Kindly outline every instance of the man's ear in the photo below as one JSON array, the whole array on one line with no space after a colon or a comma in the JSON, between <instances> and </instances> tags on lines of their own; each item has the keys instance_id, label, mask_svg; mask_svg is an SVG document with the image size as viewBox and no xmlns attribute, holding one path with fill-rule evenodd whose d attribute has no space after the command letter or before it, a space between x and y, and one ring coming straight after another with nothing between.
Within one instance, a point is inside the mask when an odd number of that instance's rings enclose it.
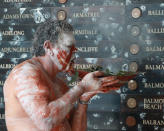
<instances>
[{"instance_id":1,"label":"man's ear","mask_svg":"<svg viewBox=\"0 0 164 131\"><path fill-rule=\"evenodd\" d=\"M46 53L50 54L52 57L53 53L52 48L53 48L53 44L48 40L47 39L44 43L43 47L44 47Z\"/></svg>"},{"instance_id":2,"label":"man's ear","mask_svg":"<svg viewBox=\"0 0 164 131\"><path fill-rule=\"evenodd\" d=\"M51 49L49 50L51 50L53 46L52 47L52 43L48 40L45 41L43 46L45 50Z\"/></svg>"}]
</instances>

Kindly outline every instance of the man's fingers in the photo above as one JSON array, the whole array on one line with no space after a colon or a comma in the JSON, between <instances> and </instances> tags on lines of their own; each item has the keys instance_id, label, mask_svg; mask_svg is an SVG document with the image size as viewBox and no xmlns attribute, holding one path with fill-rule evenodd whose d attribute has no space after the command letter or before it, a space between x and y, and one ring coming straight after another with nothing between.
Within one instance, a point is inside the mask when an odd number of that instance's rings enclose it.
<instances>
[{"instance_id":1,"label":"man's fingers","mask_svg":"<svg viewBox=\"0 0 164 131\"><path fill-rule=\"evenodd\" d=\"M108 93L108 92L120 89L121 88L115 87L105 87L99 90L104 93Z\"/></svg>"},{"instance_id":2,"label":"man's fingers","mask_svg":"<svg viewBox=\"0 0 164 131\"><path fill-rule=\"evenodd\" d=\"M117 77L115 76L108 76L110 77L106 77L100 78L100 79L102 83L106 82L110 82L111 81L116 80Z\"/></svg>"},{"instance_id":3,"label":"man's fingers","mask_svg":"<svg viewBox=\"0 0 164 131\"><path fill-rule=\"evenodd\" d=\"M93 71L93 75L96 77L104 76L104 73L100 71L95 71L94 73Z\"/></svg>"},{"instance_id":4,"label":"man's fingers","mask_svg":"<svg viewBox=\"0 0 164 131\"><path fill-rule=\"evenodd\" d=\"M101 87L111 86L117 83L119 83L119 80L115 80L111 81L102 83Z\"/></svg>"}]
</instances>

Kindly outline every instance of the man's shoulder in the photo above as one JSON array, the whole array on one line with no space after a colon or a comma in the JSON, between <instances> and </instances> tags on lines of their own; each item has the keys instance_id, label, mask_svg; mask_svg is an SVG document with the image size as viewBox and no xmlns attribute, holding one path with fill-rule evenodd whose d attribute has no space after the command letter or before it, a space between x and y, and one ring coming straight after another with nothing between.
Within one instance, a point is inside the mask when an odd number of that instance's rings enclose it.
<instances>
[{"instance_id":1,"label":"man's shoulder","mask_svg":"<svg viewBox=\"0 0 164 131\"><path fill-rule=\"evenodd\" d=\"M17 94L19 91L27 89L27 90L31 90L35 91L38 90L38 85L40 86L43 80L42 81L41 74L41 70L39 66L40 65L38 65L33 61L23 61L25 62L21 63L15 67L9 75L7 79L6 80L4 85L5 89L12 88L14 90L14 94Z\"/></svg>"},{"instance_id":2,"label":"man's shoulder","mask_svg":"<svg viewBox=\"0 0 164 131\"><path fill-rule=\"evenodd\" d=\"M10 74L10 76L11 74L13 78L17 79L17 78L21 79L27 77L37 75L39 71L39 67L35 61L31 59L30 59L28 60L27 60L21 63L14 67Z\"/></svg>"}]
</instances>

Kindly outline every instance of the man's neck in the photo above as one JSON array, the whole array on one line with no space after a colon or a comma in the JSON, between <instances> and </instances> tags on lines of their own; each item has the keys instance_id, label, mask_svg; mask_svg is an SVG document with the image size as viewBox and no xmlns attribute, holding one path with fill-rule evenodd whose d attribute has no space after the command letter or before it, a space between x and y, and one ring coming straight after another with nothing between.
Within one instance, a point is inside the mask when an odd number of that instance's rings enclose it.
<instances>
[{"instance_id":1,"label":"man's neck","mask_svg":"<svg viewBox=\"0 0 164 131\"><path fill-rule=\"evenodd\" d=\"M35 58L37 58L37 59L41 64L44 70L53 81L59 71L56 66L55 64L54 66L54 64L48 56L40 56Z\"/></svg>"}]
</instances>

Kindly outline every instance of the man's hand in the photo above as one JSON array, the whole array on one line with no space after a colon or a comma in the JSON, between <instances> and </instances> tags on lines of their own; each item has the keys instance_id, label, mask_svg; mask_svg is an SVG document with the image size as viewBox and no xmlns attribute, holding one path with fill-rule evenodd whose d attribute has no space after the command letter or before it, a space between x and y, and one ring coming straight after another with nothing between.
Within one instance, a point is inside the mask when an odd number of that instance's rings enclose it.
<instances>
[{"instance_id":1,"label":"man's hand","mask_svg":"<svg viewBox=\"0 0 164 131\"><path fill-rule=\"evenodd\" d=\"M113 76L103 77L104 75L104 73L99 71L95 71L97 72L92 72L88 74L84 77L80 83L85 89L85 92L101 91L103 92L105 88L105 92L107 88L108 89L111 90L108 88L113 86L111 85L114 85L120 82L119 81L117 78L118 77Z\"/></svg>"}]
</instances>

